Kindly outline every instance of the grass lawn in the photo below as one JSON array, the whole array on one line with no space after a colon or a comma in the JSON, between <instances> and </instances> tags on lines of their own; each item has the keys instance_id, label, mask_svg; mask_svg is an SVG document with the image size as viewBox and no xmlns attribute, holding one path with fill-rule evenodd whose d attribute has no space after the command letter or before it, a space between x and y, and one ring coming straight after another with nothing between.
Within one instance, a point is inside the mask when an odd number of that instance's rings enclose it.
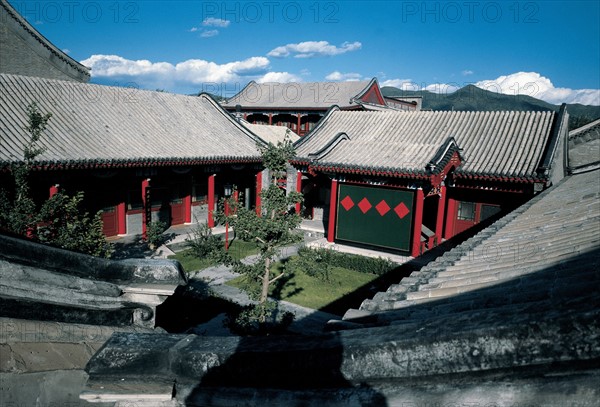
<instances>
[{"instance_id":1,"label":"grass lawn","mask_svg":"<svg viewBox=\"0 0 600 407\"><path fill-rule=\"evenodd\" d=\"M279 280L280 284L275 283L271 288L270 295L274 298L290 302L313 309L319 309L332 302L354 291L358 288L376 279L379 276L359 272L339 267L332 267L330 277L330 281L324 281L307 275L299 271L293 272ZM243 289L246 277L242 276L228 282L227 284L239 288ZM278 274L283 265L279 262L272 267Z\"/></svg>"},{"instance_id":2,"label":"grass lawn","mask_svg":"<svg viewBox=\"0 0 600 407\"><path fill-rule=\"evenodd\" d=\"M201 259L192 255L191 251L187 249L168 257L170 259L178 260L182 265L186 272L201 270L205 268L217 265L215 262L205 258ZM229 248L232 257L236 259L241 259L254 254L258 254L258 248L255 243L238 240L234 240L231 244Z\"/></svg>"}]
</instances>

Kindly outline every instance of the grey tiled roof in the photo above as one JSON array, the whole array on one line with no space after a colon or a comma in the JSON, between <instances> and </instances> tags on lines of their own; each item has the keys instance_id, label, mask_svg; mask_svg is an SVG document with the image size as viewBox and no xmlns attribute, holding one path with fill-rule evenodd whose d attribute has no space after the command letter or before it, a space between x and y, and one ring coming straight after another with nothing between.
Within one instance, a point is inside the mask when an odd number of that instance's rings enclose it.
<instances>
[{"instance_id":1,"label":"grey tiled roof","mask_svg":"<svg viewBox=\"0 0 600 407\"><path fill-rule=\"evenodd\" d=\"M600 164L600 118L590 123L569 132L569 166L572 170L578 168L596 164Z\"/></svg>"},{"instance_id":2,"label":"grey tiled roof","mask_svg":"<svg viewBox=\"0 0 600 407\"><path fill-rule=\"evenodd\" d=\"M271 143L275 145L279 142L283 142L287 137L292 143L295 142L300 138L297 134L285 126L264 125L260 124L253 124L245 122L242 122L243 125L267 143Z\"/></svg>"},{"instance_id":3,"label":"grey tiled roof","mask_svg":"<svg viewBox=\"0 0 600 407\"><path fill-rule=\"evenodd\" d=\"M329 82L320 82L278 83L272 82L259 84L252 81L236 95L221 104L229 109L241 104L243 108L286 109L326 109L334 105L342 107L353 107L359 105L352 99L361 96L368 87L377 80L373 79L369 81Z\"/></svg>"},{"instance_id":4,"label":"grey tiled roof","mask_svg":"<svg viewBox=\"0 0 600 407\"><path fill-rule=\"evenodd\" d=\"M524 178L535 177L537 169L544 155L545 147L552 132L552 126L556 116L554 112L425 112L389 112L341 111L334 108L317 126L314 130L296 144L299 161L309 162L318 167L328 167L401 173L426 174L426 168L442 146L452 137L462 151L463 163L456 173Z\"/></svg>"},{"instance_id":5,"label":"grey tiled roof","mask_svg":"<svg viewBox=\"0 0 600 407\"><path fill-rule=\"evenodd\" d=\"M134 165L187 164L211 162L261 160L256 145L258 139L249 131L237 122L213 100L207 96L193 97L166 93L11 75L0 75L0 112L1 132L0 163L4 164L22 159L24 145L29 136L25 130L27 117L26 108L31 102L36 102L42 113L50 112L52 116L40 144L48 149L37 159L41 165L86 167L99 164L111 166Z\"/></svg>"},{"instance_id":6,"label":"grey tiled roof","mask_svg":"<svg viewBox=\"0 0 600 407\"><path fill-rule=\"evenodd\" d=\"M413 306L422 305L419 318L467 310L482 312L492 308L515 307L530 305L530 309L544 310L546 306L556 311L561 301L571 301L584 295L590 296L583 302L598 301L597 287L600 277L598 270L600 247L600 197L599 170L568 177L456 247L388 289L362 304L360 316L365 317L369 312L390 311L378 317L379 322L409 318ZM350 311L346 316L357 315L355 311ZM572 310L572 305L566 303L567 309Z\"/></svg>"},{"instance_id":7,"label":"grey tiled roof","mask_svg":"<svg viewBox=\"0 0 600 407\"><path fill-rule=\"evenodd\" d=\"M24 18L5 0L0 0L0 5L13 20L29 35L43 47L51 52L54 56L68 65L75 70L79 72L88 80L90 76L90 69L72 58L64 52L55 46L47 39L43 36ZM26 11L27 10L26 6L24 6ZM1 23L7 23L1 21Z\"/></svg>"}]
</instances>

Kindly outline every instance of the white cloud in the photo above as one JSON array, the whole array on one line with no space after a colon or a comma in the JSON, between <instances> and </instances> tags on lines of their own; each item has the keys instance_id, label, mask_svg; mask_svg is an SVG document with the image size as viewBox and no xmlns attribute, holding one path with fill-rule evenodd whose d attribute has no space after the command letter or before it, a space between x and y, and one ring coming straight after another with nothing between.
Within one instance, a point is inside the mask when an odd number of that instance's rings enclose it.
<instances>
[{"instance_id":1,"label":"white cloud","mask_svg":"<svg viewBox=\"0 0 600 407\"><path fill-rule=\"evenodd\" d=\"M464 70L461 72L463 76L467 76L475 74L474 73L474 71L470 70Z\"/></svg>"},{"instance_id":2,"label":"white cloud","mask_svg":"<svg viewBox=\"0 0 600 407\"><path fill-rule=\"evenodd\" d=\"M208 17L203 20L202 25L208 27L216 27L225 28L229 26L231 22L230 20L221 19L212 17Z\"/></svg>"},{"instance_id":3,"label":"white cloud","mask_svg":"<svg viewBox=\"0 0 600 407\"><path fill-rule=\"evenodd\" d=\"M70 49L66 49L66 48L62 50L65 54L67 54L71 53L71 50Z\"/></svg>"},{"instance_id":4,"label":"white cloud","mask_svg":"<svg viewBox=\"0 0 600 407\"><path fill-rule=\"evenodd\" d=\"M413 83L411 79L390 79L384 81L380 83L380 86L385 87L383 86L395 87L402 90L415 91L422 90L417 84Z\"/></svg>"},{"instance_id":5,"label":"white cloud","mask_svg":"<svg viewBox=\"0 0 600 407\"><path fill-rule=\"evenodd\" d=\"M363 45L359 42L345 42L339 47L330 44L326 41L307 41L299 43L276 47L267 54L269 56L279 58L287 57L291 55L297 58L307 58L319 56L331 56L353 51L360 49Z\"/></svg>"},{"instance_id":6,"label":"white cloud","mask_svg":"<svg viewBox=\"0 0 600 407\"><path fill-rule=\"evenodd\" d=\"M579 103L587 105L600 105L600 89L581 89L577 90L568 88L556 88L550 80L535 72L519 72L510 75L502 76L492 80L483 80L474 84L483 89L494 92L512 95L527 95L553 104L570 103Z\"/></svg>"},{"instance_id":7,"label":"white cloud","mask_svg":"<svg viewBox=\"0 0 600 407\"><path fill-rule=\"evenodd\" d=\"M362 79L361 75L357 73L342 73L338 71L334 71L325 77L326 80L333 81L358 81Z\"/></svg>"},{"instance_id":8,"label":"white cloud","mask_svg":"<svg viewBox=\"0 0 600 407\"><path fill-rule=\"evenodd\" d=\"M223 64L197 59L192 59L178 63L174 65L167 62L153 62L146 60L131 60L115 55L93 55L80 63L93 69L91 73L93 78L111 79L133 82L143 88L154 88L159 87L164 88L166 84L197 85L208 83L233 83L256 78L265 73L269 66L269 60L264 57L253 57L240 61L236 61Z\"/></svg>"},{"instance_id":9,"label":"white cloud","mask_svg":"<svg viewBox=\"0 0 600 407\"><path fill-rule=\"evenodd\" d=\"M204 30L200 35L201 37L206 38L212 37L218 35L219 33L219 31L217 30Z\"/></svg>"},{"instance_id":10,"label":"white cloud","mask_svg":"<svg viewBox=\"0 0 600 407\"><path fill-rule=\"evenodd\" d=\"M258 83L276 82L278 83L301 82L301 78L293 74L286 72L268 72L260 78L255 81Z\"/></svg>"},{"instance_id":11,"label":"white cloud","mask_svg":"<svg viewBox=\"0 0 600 407\"><path fill-rule=\"evenodd\" d=\"M191 32L197 32L199 29L197 27L193 27L189 30L187 31Z\"/></svg>"}]
</instances>

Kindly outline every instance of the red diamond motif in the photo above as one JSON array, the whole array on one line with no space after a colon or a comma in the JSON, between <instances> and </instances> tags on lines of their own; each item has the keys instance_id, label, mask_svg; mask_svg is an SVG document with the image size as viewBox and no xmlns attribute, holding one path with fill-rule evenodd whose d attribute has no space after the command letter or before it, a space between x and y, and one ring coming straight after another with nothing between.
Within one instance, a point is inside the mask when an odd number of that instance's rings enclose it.
<instances>
[{"instance_id":1,"label":"red diamond motif","mask_svg":"<svg viewBox=\"0 0 600 407\"><path fill-rule=\"evenodd\" d=\"M366 197L360 201L358 205L360 209L365 215L372 207L371 203L368 201Z\"/></svg>"},{"instance_id":2,"label":"red diamond motif","mask_svg":"<svg viewBox=\"0 0 600 407\"><path fill-rule=\"evenodd\" d=\"M409 210L403 202L402 202L394 208L394 210L399 217L401 219L405 217L410 211Z\"/></svg>"},{"instance_id":3,"label":"red diamond motif","mask_svg":"<svg viewBox=\"0 0 600 407\"><path fill-rule=\"evenodd\" d=\"M348 211L354 206L354 202L352 200L349 196L347 196L340 202L346 211Z\"/></svg>"},{"instance_id":4,"label":"red diamond motif","mask_svg":"<svg viewBox=\"0 0 600 407\"><path fill-rule=\"evenodd\" d=\"M375 208L379 213L382 216L384 216L390 209L389 205L384 201L386 200L382 200L381 202L377 204Z\"/></svg>"}]
</instances>

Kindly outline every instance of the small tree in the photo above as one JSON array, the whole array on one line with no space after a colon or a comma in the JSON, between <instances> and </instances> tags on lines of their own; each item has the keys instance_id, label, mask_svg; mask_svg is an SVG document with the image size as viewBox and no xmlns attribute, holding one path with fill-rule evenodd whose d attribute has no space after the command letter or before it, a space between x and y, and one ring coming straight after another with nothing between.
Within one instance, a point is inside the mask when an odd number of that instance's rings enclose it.
<instances>
[{"instance_id":1,"label":"small tree","mask_svg":"<svg viewBox=\"0 0 600 407\"><path fill-rule=\"evenodd\" d=\"M217 220L222 224L227 223L233 227L236 237L246 241L254 241L259 245L260 260L251 266L231 259L235 271L245 274L249 283L249 294L259 303L253 314L260 323L265 323L270 309L267 301L270 285L283 277L286 272L282 272L275 276L271 276L271 266L279 246L299 241L301 237L293 231L301 224L301 216L291 208L302 200L301 194L294 192L286 195L285 191L277 186L277 180L285 176L288 163L295 155L295 151L291 142L287 139L283 142L279 142L276 146L270 143L265 147L259 146L265 168L269 171L271 180L267 188L260 192L261 202L261 213L247 209L231 198L224 200L216 216ZM231 209L225 213L225 203Z\"/></svg>"},{"instance_id":2,"label":"small tree","mask_svg":"<svg viewBox=\"0 0 600 407\"><path fill-rule=\"evenodd\" d=\"M27 106L27 117L28 123L25 129L29 134L29 138L23 147L23 161L12 164L10 170L13 176L15 186L14 195L12 202L7 191L3 190L0 196L0 206L2 210L0 214L0 225L13 233L24 235L30 233L37 222L36 214L36 205L31 197L28 180L34 159L44 152L45 148L38 145L42 134L46 127L49 120L52 115L51 113L42 114L39 110L37 104L34 102Z\"/></svg>"},{"instance_id":3,"label":"small tree","mask_svg":"<svg viewBox=\"0 0 600 407\"><path fill-rule=\"evenodd\" d=\"M35 160L39 155L43 154L46 149L38 144L52 114L50 113L42 114L34 101L27 108L28 123L25 129L29 134L29 138L23 147L23 160L10 166L14 181L14 195L12 199L6 190L0 191L0 227L17 234L24 235L36 240L66 249L103 257L109 257L112 251L112 246L107 243L103 234L101 217L99 212L92 218L86 213L82 213L79 208L83 198L83 192L79 192L75 196L71 197L63 193L56 194L45 202L39 211L30 195L29 176Z\"/></svg>"}]
</instances>

